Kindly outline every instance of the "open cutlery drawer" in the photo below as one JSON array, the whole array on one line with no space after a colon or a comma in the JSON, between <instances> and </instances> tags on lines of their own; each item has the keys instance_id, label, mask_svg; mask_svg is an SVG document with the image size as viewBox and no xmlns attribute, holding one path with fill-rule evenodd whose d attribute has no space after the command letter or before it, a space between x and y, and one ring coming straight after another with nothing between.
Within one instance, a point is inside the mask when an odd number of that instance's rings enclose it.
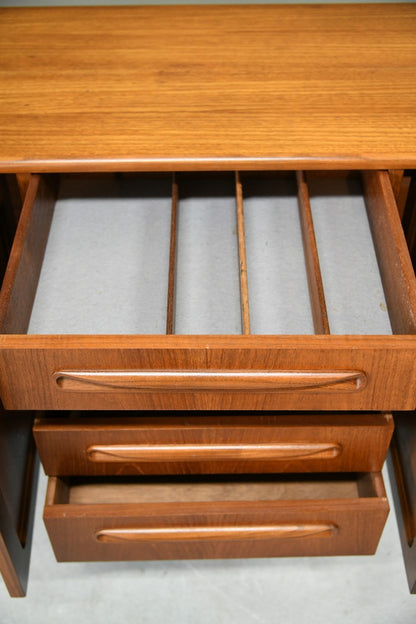
<instances>
[{"instance_id":1,"label":"open cutlery drawer","mask_svg":"<svg viewBox=\"0 0 416 624\"><path fill-rule=\"evenodd\" d=\"M158 416L148 412L140 416L128 416L124 413L107 414L87 412L36 419L33 432L46 475L161 475L314 472L372 472L381 470L387 453L393 429L392 414L364 413L342 414L324 413L280 414L188 413Z\"/></svg>"},{"instance_id":2,"label":"open cutlery drawer","mask_svg":"<svg viewBox=\"0 0 416 624\"><path fill-rule=\"evenodd\" d=\"M416 407L415 281L387 172L354 173L197 173L169 174L32 176L1 294L0 307L0 394L7 409L172 410L335 410L407 410Z\"/></svg>"},{"instance_id":3,"label":"open cutlery drawer","mask_svg":"<svg viewBox=\"0 0 416 624\"><path fill-rule=\"evenodd\" d=\"M381 475L377 473L334 475L250 477L146 478L50 478L44 512L44 519L57 559L62 561L170 559L323 555L370 554L375 551L388 514L388 504Z\"/></svg>"}]
</instances>

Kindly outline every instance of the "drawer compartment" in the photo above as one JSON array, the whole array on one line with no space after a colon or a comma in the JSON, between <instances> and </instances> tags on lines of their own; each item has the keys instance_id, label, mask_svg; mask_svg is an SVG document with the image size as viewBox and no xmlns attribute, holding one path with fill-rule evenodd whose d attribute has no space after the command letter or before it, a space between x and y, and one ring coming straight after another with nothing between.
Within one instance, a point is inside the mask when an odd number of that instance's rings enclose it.
<instances>
[{"instance_id":1,"label":"drawer compartment","mask_svg":"<svg viewBox=\"0 0 416 624\"><path fill-rule=\"evenodd\" d=\"M371 554L375 552L388 512L388 504L381 475L377 472L362 475L332 476L296 479L290 476L252 479L221 478L173 480L151 478L131 479L68 479L50 478L44 512L44 520L58 561L117 560L133 560L324 555Z\"/></svg>"},{"instance_id":2,"label":"drawer compartment","mask_svg":"<svg viewBox=\"0 0 416 624\"><path fill-rule=\"evenodd\" d=\"M265 173L183 174L179 176L97 176L32 177L0 299L0 393L7 409L186 410L330 410L336 405L338 410L407 410L416 407L415 281L387 172L306 174Z\"/></svg>"},{"instance_id":3,"label":"drawer compartment","mask_svg":"<svg viewBox=\"0 0 416 624\"><path fill-rule=\"evenodd\" d=\"M393 420L390 414L325 414L233 415L226 413L211 415L193 413L167 417L145 414L139 417L126 417L122 412L106 418L101 414L70 415L66 417L37 419L34 426L34 435L41 460L47 475L102 475L173 474L315 472L356 471L365 472L381 470L393 432Z\"/></svg>"}]
</instances>

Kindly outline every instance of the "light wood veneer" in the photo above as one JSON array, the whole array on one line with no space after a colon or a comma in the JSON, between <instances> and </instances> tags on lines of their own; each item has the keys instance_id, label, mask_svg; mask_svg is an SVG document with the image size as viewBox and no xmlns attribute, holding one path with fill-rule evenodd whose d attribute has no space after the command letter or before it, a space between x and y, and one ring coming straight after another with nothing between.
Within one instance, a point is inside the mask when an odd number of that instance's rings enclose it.
<instances>
[{"instance_id":1,"label":"light wood veneer","mask_svg":"<svg viewBox=\"0 0 416 624\"><path fill-rule=\"evenodd\" d=\"M416 27L416 8L412 3L403 5L279 6L75 7L0 10L1 91L0 104L0 171L46 171L229 169L402 168L416 166L413 146L416 142L416 87L410 78L416 69L414 34Z\"/></svg>"}]
</instances>

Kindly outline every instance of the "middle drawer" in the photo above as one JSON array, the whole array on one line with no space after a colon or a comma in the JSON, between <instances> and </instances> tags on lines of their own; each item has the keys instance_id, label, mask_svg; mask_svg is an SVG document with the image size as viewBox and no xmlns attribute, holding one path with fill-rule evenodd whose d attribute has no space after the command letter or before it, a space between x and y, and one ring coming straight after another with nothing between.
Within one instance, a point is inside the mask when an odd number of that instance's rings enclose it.
<instances>
[{"instance_id":1,"label":"middle drawer","mask_svg":"<svg viewBox=\"0 0 416 624\"><path fill-rule=\"evenodd\" d=\"M381 471L393 431L392 414L364 413L333 414L329 413L295 414L229 414L183 413L173 417L148 415L127 417L121 413L113 413L103 419L102 414L73 412L58 418L52 416L36 420L33 433L46 474L54 476L87 475L142 475L219 474L249 473Z\"/></svg>"}]
</instances>

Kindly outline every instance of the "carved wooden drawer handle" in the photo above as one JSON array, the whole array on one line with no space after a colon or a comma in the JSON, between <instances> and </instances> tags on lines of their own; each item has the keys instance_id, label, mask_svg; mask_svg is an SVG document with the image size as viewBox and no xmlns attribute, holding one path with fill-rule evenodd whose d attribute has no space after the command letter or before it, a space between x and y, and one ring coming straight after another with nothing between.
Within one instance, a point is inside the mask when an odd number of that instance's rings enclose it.
<instances>
[{"instance_id":1,"label":"carved wooden drawer handle","mask_svg":"<svg viewBox=\"0 0 416 624\"><path fill-rule=\"evenodd\" d=\"M159 528L155 527L121 528L103 529L96 532L96 539L101 542L108 543L179 540L186 541L210 539L215 540L229 540L278 539L332 537L338 532L338 527L331 523L313 523L309 524L280 524L249 526L222 526L214 527L198 526L190 527L180 526Z\"/></svg>"},{"instance_id":2,"label":"carved wooden drawer handle","mask_svg":"<svg viewBox=\"0 0 416 624\"><path fill-rule=\"evenodd\" d=\"M87 457L89 461L97 463L187 461L205 461L214 460L218 461L235 460L269 460L316 459L333 459L340 455L342 448L338 443L301 443L227 444L161 444L150 445L138 444L123 444L105 445L95 444L88 447L87 452Z\"/></svg>"},{"instance_id":3,"label":"carved wooden drawer handle","mask_svg":"<svg viewBox=\"0 0 416 624\"><path fill-rule=\"evenodd\" d=\"M54 373L53 377L60 390L81 392L160 391L252 391L270 392L308 390L325 390L355 391L360 390L366 386L366 374L360 371L282 371L246 370L138 370L123 371L109 370L87 371L65 370Z\"/></svg>"}]
</instances>

